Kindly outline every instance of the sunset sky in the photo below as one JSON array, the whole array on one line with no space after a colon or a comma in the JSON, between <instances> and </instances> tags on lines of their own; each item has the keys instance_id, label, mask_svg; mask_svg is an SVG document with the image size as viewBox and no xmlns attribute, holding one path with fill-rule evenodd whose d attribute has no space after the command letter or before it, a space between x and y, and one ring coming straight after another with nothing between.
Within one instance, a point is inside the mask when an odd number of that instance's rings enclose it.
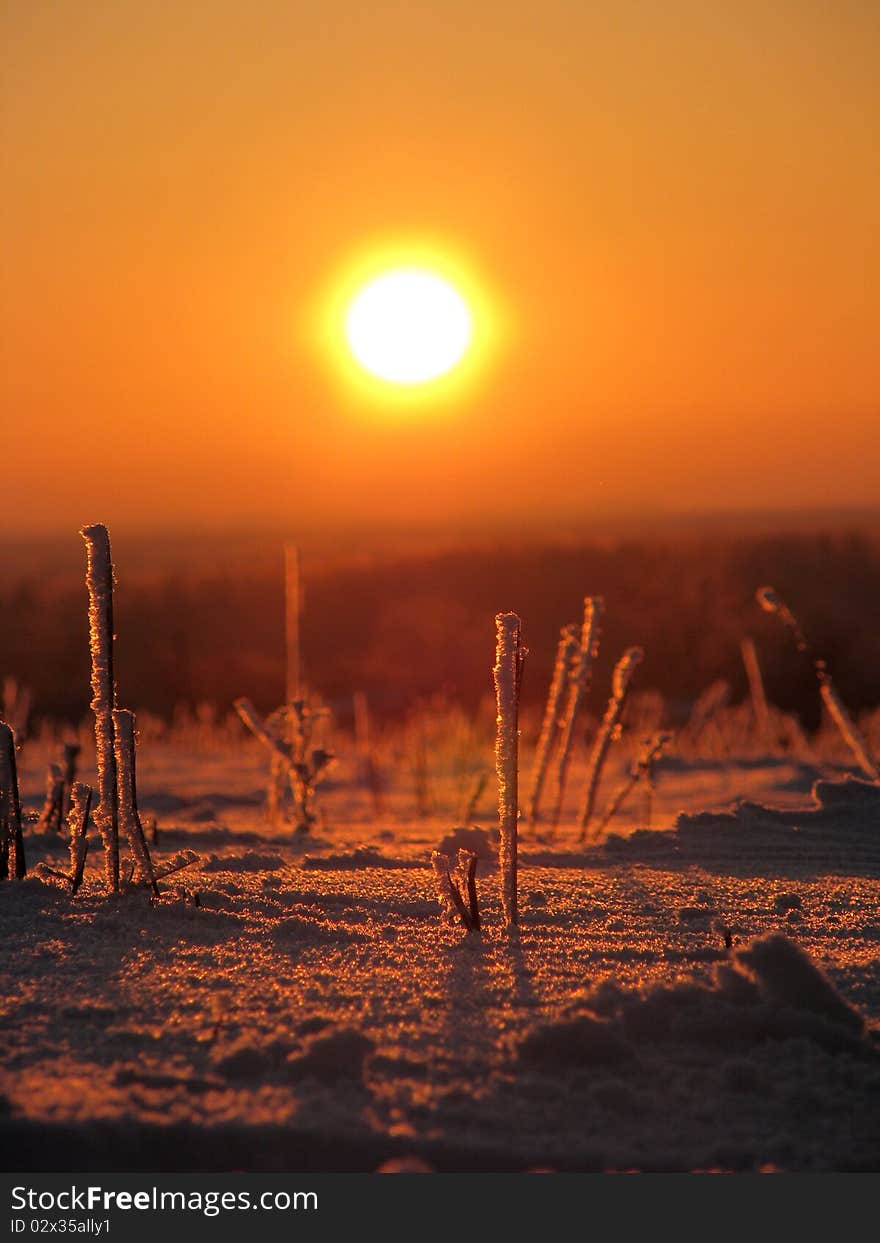
<instances>
[{"instance_id":1,"label":"sunset sky","mask_svg":"<svg viewBox=\"0 0 880 1243\"><path fill-rule=\"evenodd\" d=\"M880 7L869 0L622 1L618 3L376 0L150 0L6 0L0 7L0 90L4 160L0 442L7 530L52 532L95 520L130 529L377 522L510 521L537 524L607 513L872 505L880 498L880 159ZM389 399L350 383L350 364L321 338L321 320L347 280L374 256L416 243L464 274L493 331L470 369L432 401Z\"/></svg>"}]
</instances>

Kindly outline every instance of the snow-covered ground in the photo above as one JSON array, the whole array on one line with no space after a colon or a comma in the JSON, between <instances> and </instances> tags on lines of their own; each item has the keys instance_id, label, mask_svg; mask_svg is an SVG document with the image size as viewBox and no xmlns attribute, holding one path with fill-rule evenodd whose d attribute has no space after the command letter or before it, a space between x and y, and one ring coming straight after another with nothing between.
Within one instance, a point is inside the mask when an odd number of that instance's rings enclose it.
<instances>
[{"instance_id":1,"label":"snow-covered ground","mask_svg":"<svg viewBox=\"0 0 880 1243\"><path fill-rule=\"evenodd\" d=\"M520 928L503 929L494 856L492 778L474 819L483 930L472 934L443 920L428 862L431 849L455 850L457 810L489 754L475 755L471 772L431 770L428 815L418 816L414 775L388 750L379 812L353 758L343 759L318 797L324 822L306 838L265 819L266 755L254 741L201 743L143 743L138 758L143 819L158 821L157 861L192 847L200 862L168 879L157 902L142 889L111 897L102 891L100 846L93 841L84 887L74 899L48 876L0 886L3 1160L9 1169L374 1169L391 1158L416 1155L438 1169L877 1169L880 1160L880 790L835 779L810 791L818 772L791 758L671 758L660 772L649 832L637 791L603 843L582 846L573 823L583 767L574 767L569 818L557 834L522 827L520 846ZM26 810L38 810L45 785L46 749L28 743L20 772ZM28 865L66 865L66 843L29 826Z\"/></svg>"}]
</instances>

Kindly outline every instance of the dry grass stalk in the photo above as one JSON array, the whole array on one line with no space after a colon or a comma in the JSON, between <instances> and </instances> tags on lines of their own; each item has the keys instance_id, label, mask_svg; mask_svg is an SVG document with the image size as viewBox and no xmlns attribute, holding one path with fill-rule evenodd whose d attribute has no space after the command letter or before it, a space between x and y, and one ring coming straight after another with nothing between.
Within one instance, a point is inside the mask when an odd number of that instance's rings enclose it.
<instances>
[{"instance_id":1,"label":"dry grass stalk","mask_svg":"<svg viewBox=\"0 0 880 1243\"><path fill-rule=\"evenodd\" d=\"M749 637L744 637L740 643L743 662L749 684L750 696L756 732L762 741L769 742L771 733L770 716L759 659L754 641Z\"/></svg>"},{"instance_id":2,"label":"dry grass stalk","mask_svg":"<svg viewBox=\"0 0 880 1243\"><path fill-rule=\"evenodd\" d=\"M875 782L880 781L880 771L868 751L867 746L827 672L820 682L820 694L831 718L835 723L842 737L850 749L859 766L869 779Z\"/></svg>"},{"instance_id":3,"label":"dry grass stalk","mask_svg":"<svg viewBox=\"0 0 880 1243\"><path fill-rule=\"evenodd\" d=\"M48 769L45 802L38 821L37 828L42 832L61 832L63 820L64 779L61 767L54 763L50 763Z\"/></svg>"},{"instance_id":4,"label":"dry grass stalk","mask_svg":"<svg viewBox=\"0 0 880 1243\"><path fill-rule=\"evenodd\" d=\"M812 660L822 700L842 737L860 768L871 781L880 782L880 770L871 755L866 743L834 685L824 661L815 655L795 615L772 587L766 586L757 590L756 598L762 609L778 618L793 636L797 649Z\"/></svg>"},{"instance_id":5,"label":"dry grass stalk","mask_svg":"<svg viewBox=\"0 0 880 1243\"><path fill-rule=\"evenodd\" d=\"M499 860L501 883L502 905L506 924L514 927L518 922L517 891L518 772L518 722L519 698L525 650L522 640L520 618L514 613L496 614L496 659L493 671L497 707L495 752L500 830Z\"/></svg>"},{"instance_id":6,"label":"dry grass stalk","mask_svg":"<svg viewBox=\"0 0 880 1243\"><path fill-rule=\"evenodd\" d=\"M94 814L94 819L104 842L106 882L114 893L119 890L119 866L117 785L113 720L116 697L113 667L113 570L109 537L105 525L97 524L82 529L80 533L85 541L87 554L86 582L89 595L89 631L90 635L92 707L95 719L95 735L98 777L98 804Z\"/></svg>"},{"instance_id":7,"label":"dry grass stalk","mask_svg":"<svg viewBox=\"0 0 880 1243\"><path fill-rule=\"evenodd\" d=\"M423 819L429 816L433 809L433 801L428 763L428 748L424 717L420 712L408 732L409 736L410 763L412 770L417 815Z\"/></svg>"},{"instance_id":8,"label":"dry grass stalk","mask_svg":"<svg viewBox=\"0 0 880 1243\"><path fill-rule=\"evenodd\" d=\"M298 546L289 543L285 548L285 618L286 656L286 700L289 705L302 697L301 677L300 623L302 599L300 571L300 555Z\"/></svg>"},{"instance_id":9,"label":"dry grass stalk","mask_svg":"<svg viewBox=\"0 0 880 1243\"><path fill-rule=\"evenodd\" d=\"M292 719L294 723L291 740L282 738L274 728L262 720L248 699L242 698L235 701L234 706L244 724L267 748L271 754L283 760L294 798L297 821L296 832L307 833L318 819L311 808L316 786L335 757L323 748L312 748L311 743L314 726L319 714L305 700L296 700L290 706Z\"/></svg>"},{"instance_id":10,"label":"dry grass stalk","mask_svg":"<svg viewBox=\"0 0 880 1243\"><path fill-rule=\"evenodd\" d=\"M374 815L379 816L383 810L383 785L380 771L372 743L371 719L368 700L364 691L356 691L353 696L355 748L361 772L361 779L369 790L372 802Z\"/></svg>"},{"instance_id":11,"label":"dry grass stalk","mask_svg":"<svg viewBox=\"0 0 880 1243\"><path fill-rule=\"evenodd\" d=\"M14 731L6 722L0 722L0 879L23 879L27 872L23 838L21 809L19 793Z\"/></svg>"},{"instance_id":12,"label":"dry grass stalk","mask_svg":"<svg viewBox=\"0 0 880 1243\"><path fill-rule=\"evenodd\" d=\"M474 852L464 849L459 849L455 871L451 869L449 857L438 851L432 851L431 860L439 901L447 918L451 920L458 914L464 927L469 930L480 930L480 920L475 877L476 873L477 857Z\"/></svg>"},{"instance_id":13,"label":"dry grass stalk","mask_svg":"<svg viewBox=\"0 0 880 1243\"><path fill-rule=\"evenodd\" d=\"M63 785L62 800L62 815L65 820L71 810L73 786L77 778L77 763L81 750L81 745L77 742L68 742L63 745L62 766Z\"/></svg>"},{"instance_id":14,"label":"dry grass stalk","mask_svg":"<svg viewBox=\"0 0 880 1243\"><path fill-rule=\"evenodd\" d=\"M80 782L75 782L72 790L71 807L67 817L67 822L70 834L69 850L70 854L70 876L71 894L75 895L82 884L88 848L87 828L92 798L92 791L90 787Z\"/></svg>"},{"instance_id":15,"label":"dry grass stalk","mask_svg":"<svg viewBox=\"0 0 880 1243\"><path fill-rule=\"evenodd\" d=\"M553 750L559 736L562 710L573 666L580 649L576 626L567 626L562 629L540 733L537 745L528 804L528 820L530 824L536 823L539 817L540 803Z\"/></svg>"},{"instance_id":16,"label":"dry grass stalk","mask_svg":"<svg viewBox=\"0 0 880 1243\"><path fill-rule=\"evenodd\" d=\"M568 773L571 759L576 723L581 705L589 687L593 664L597 653L604 602L601 596L584 598L584 617L581 630L579 650L571 669L566 707L557 754L556 785L556 795L552 823L554 830L558 827L563 807Z\"/></svg>"},{"instance_id":17,"label":"dry grass stalk","mask_svg":"<svg viewBox=\"0 0 880 1243\"><path fill-rule=\"evenodd\" d=\"M194 850L180 850L171 859L167 860L160 870L155 871L155 877L157 881L166 879L167 877L193 865L199 861L199 856Z\"/></svg>"},{"instance_id":18,"label":"dry grass stalk","mask_svg":"<svg viewBox=\"0 0 880 1243\"><path fill-rule=\"evenodd\" d=\"M309 832L318 819L312 808L316 787L335 757L332 753L321 747L311 747L315 726L322 711L316 711L305 699L297 699L291 705L294 721L293 749L291 767L291 780L295 807L296 831L300 833Z\"/></svg>"},{"instance_id":19,"label":"dry grass stalk","mask_svg":"<svg viewBox=\"0 0 880 1243\"><path fill-rule=\"evenodd\" d=\"M115 709L113 713L116 764L118 780L118 816L120 825L128 838L138 879L151 888L156 897L159 893L152 861L138 812L136 788L135 721L134 713L126 709Z\"/></svg>"},{"instance_id":20,"label":"dry grass stalk","mask_svg":"<svg viewBox=\"0 0 880 1243\"><path fill-rule=\"evenodd\" d=\"M594 808L600 780L612 740L616 736L630 686L636 669L643 659L643 650L639 647L628 648L615 666L612 679L612 693L591 753L588 769L585 797L580 819L581 839L585 839Z\"/></svg>"},{"instance_id":21,"label":"dry grass stalk","mask_svg":"<svg viewBox=\"0 0 880 1243\"><path fill-rule=\"evenodd\" d=\"M30 688L23 686L13 675L7 675L3 682L1 719L7 723L13 731L18 745L22 745L28 739L28 729L32 704L32 694Z\"/></svg>"},{"instance_id":22,"label":"dry grass stalk","mask_svg":"<svg viewBox=\"0 0 880 1243\"><path fill-rule=\"evenodd\" d=\"M484 770L478 774L473 784L471 792L459 818L460 823L467 825L471 824L476 816L478 806L485 792L488 782L488 773Z\"/></svg>"},{"instance_id":23,"label":"dry grass stalk","mask_svg":"<svg viewBox=\"0 0 880 1243\"><path fill-rule=\"evenodd\" d=\"M622 807L634 788L642 781L652 795L654 786L654 766L673 736L671 732L659 732L645 741L641 752L631 767L628 776L618 788L599 820L596 830L596 835L602 832ZM650 802L645 826L650 825Z\"/></svg>"}]
</instances>

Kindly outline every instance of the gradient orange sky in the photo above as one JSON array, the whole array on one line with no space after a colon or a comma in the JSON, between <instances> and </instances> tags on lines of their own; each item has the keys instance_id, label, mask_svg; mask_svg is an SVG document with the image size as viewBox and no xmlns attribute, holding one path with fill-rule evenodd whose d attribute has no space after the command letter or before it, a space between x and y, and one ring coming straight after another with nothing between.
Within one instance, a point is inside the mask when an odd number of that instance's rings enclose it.
<instances>
[{"instance_id":1,"label":"gradient orange sky","mask_svg":"<svg viewBox=\"0 0 880 1243\"><path fill-rule=\"evenodd\" d=\"M125 528L377 521L552 520L599 513L875 504L880 496L880 163L878 159L880 6L866 0L716 3L705 0L377 3L348 0L182 0L119 4L86 0L7 0L0 8L3 149L2 452L6 530L55 530L98 519ZM377 245L427 236L464 263L508 327L489 364L445 402L384 411L347 387L308 331L316 308L348 265Z\"/></svg>"}]
</instances>

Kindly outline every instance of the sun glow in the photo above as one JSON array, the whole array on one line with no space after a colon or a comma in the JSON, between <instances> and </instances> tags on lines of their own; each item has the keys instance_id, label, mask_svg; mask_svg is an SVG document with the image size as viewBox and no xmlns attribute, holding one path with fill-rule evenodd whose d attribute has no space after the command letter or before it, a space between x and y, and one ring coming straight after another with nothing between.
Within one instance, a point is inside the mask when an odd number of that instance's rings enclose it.
<instances>
[{"instance_id":1,"label":"sun glow","mask_svg":"<svg viewBox=\"0 0 880 1243\"><path fill-rule=\"evenodd\" d=\"M464 298L452 284L427 269L408 267L384 272L364 286L351 301L345 319L345 333L349 348L360 366L375 377L397 385L418 385L445 375L460 362L470 345L473 333L472 315Z\"/></svg>"},{"instance_id":2,"label":"sun glow","mask_svg":"<svg viewBox=\"0 0 880 1243\"><path fill-rule=\"evenodd\" d=\"M305 309L304 341L322 362L349 410L360 410L371 417L462 411L509 344L510 320L508 305L492 293L473 259L442 238L376 239L350 255Z\"/></svg>"}]
</instances>

